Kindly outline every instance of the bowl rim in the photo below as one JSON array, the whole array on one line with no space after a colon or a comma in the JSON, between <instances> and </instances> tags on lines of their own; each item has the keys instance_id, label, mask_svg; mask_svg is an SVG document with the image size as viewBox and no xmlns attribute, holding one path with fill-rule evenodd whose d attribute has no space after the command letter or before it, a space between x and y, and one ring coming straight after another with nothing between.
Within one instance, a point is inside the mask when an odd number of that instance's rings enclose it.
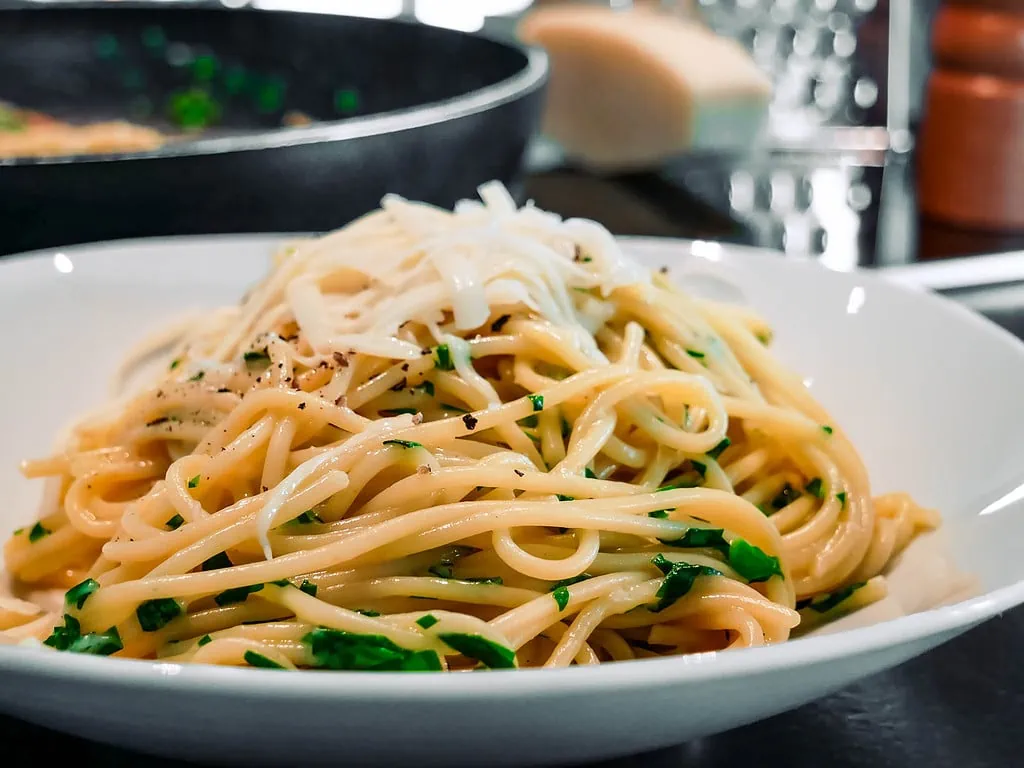
<instances>
[{"instance_id":1,"label":"bowl rim","mask_svg":"<svg viewBox=\"0 0 1024 768\"><path fill-rule=\"evenodd\" d=\"M151 160L224 154L283 148L391 134L457 120L484 112L523 98L546 86L550 70L549 56L541 47L527 45L515 40L445 29L438 31L455 36L478 37L490 45L521 53L524 65L511 76L492 84L446 99L384 112L332 121L323 121L307 126L285 127L221 137L201 138L169 143L151 150L38 157L28 156L0 158L0 168ZM354 23L370 23L414 27L423 26L408 19L371 19L355 16L307 11L216 6L188 0L170 5L164 0L123 0L114 6L95 0L48 0L0 8L0 20L5 12L26 12L43 14L49 11L117 13L120 9L182 13L197 10L219 13L268 14L295 16L322 16Z\"/></svg>"},{"instance_id":2,"label":"bowl rim","mask_svg":"<svg viewBox=\"0 0 1024 768\"><path fill-rule=\"evenodd\" d=\"M403 672L305 671L301 674L283 674L279 671L67 654L13 645L0 645L0 674L14 674L59 682L113 686L127 690L141 690L157 685L168 694L287 699L390 701L410 700L471 701L560 696L615 690L656 689L681 684L724 680L853 658L935 637L937 644L1024 603L1024 579L982 594L867 626L822 635L797 638L779 644L726 652L714 652L560 669L493 670L483 675L411 675ZM916 296L937 311L956 314L959 320L999 339L1008 354L1024 356L1024 343L1011 333L959 303L902 279L889 279L881 269L834 270L814 261L773 259L778 269L809 270L889 292ZM0 259L0 276L7 265L45 260L58 251L87 257L90 251L153 246L201 247L210 241L264 244L296 239L296 233L245 233L141 238L44 249ZM662 237L628 236L615 238L628 245L684 248L694 256L708 241ZM722 243L721 261L742 265L755 258L764 265L764 255L779 255L768 249Z\"/></svg>"}]
</instances>

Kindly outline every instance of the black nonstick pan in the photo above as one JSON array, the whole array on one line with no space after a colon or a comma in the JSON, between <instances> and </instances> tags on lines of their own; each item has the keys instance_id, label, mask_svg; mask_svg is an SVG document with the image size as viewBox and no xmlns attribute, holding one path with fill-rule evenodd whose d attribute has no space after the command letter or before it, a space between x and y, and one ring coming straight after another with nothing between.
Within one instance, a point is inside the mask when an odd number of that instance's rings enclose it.
<instances>
[{"instance_id":1,"label":"black nonstick pan","mask_svg":"<svg viewBox=\"0 0 1024 768\"><path fill-rule=\"evenodd\" d=\"M89 241L160 235L268 231L318 232L335 228L372 209L388 191L446 207L474 194L479 183L498 178L518 194L525 150L539 119L548 63L542 53L510 43L412 23L315 14L140 3L46 5L0 9L0 100L74 124L119 119L158 128L173 138L158 148L139 152L39 158L0 158L0 254Z\"/></svg>"}]
</instances>

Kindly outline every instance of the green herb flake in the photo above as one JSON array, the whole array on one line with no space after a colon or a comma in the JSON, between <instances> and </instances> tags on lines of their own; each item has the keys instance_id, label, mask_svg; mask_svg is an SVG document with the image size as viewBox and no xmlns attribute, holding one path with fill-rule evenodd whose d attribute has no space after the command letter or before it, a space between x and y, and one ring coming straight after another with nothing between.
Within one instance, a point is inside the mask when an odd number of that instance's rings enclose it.
<instances>
[{"instance_id":1,"label":"green herb flake","mask_svg":"<svg viewBox=\"0 0 1024 768\"><path fill-rule=\"evenodd\" d=\"M591 468L585 466L584 473L585 478L590 479L598 479L597 476Z\"/></svg>"},{"instance_id":2,"label":"green herb flake","mask_svg":"<svg viewBox=\"0 0 1024 768\"><path fill-rule=\"evenodd\" d=\"M435 394L435 388L433 382L429 381L424 381L423 383L413 388L415 390L424 392L428 396L433 397Z\"/></svg>"},{"instance_id":3,"label":"green herb flake","mask_svg":"<svg viewBox=\"0 0 1024 768\"><path fill-rule=\"evenodd\" d=\"M357 609L356 612L367 617L379 617L381 614L377 611L372 610L368 609Z\"/></svg>"},{"instance_id":4,"label":"green herb flake","mask_svg":"<svg viewBox=\"0 0 1024 768\"><path fill-rule=\"evenodd\" d=\"M428 568L428 573L439 578L448 579L453 578L454 561L448 558L444 558L438 563L433 565Z\"/></svg>"},{"instance_id":5,"label":"green herb flake","mask_svg":"<svg viewBox=\"0 0 1024 768\"><path fill-rule=\"evenodd\" d=\"M281 579L269 582L270 585L281 587L288 587L292 586L292 582L287 579Z\"/></svg>"},{"instance_id":6,"label":"green herb flake","mask_svg":"<svg viewBox=\"0 0 1024 768\"><path fill-rule=\"evenodd\" d=\"M191 382L197 382L202 380L205 375L205 371L200 370L195 374L188 379Z\"/></svg>"},{"instance_id":7,"label":"green herb flake","mask_svg":"<svg viewBox=\"0 0 1024 768\"><path fill-rule=\"evenodd\" d=\"M391 409L383 409L378 411L378 414L383 417L392 417L400 415L414 415L419 412L417 408L395 408ZM400 441L385 441L385 444L398 442Z\"/></svg>"},{"instance_id":8,"label":"green herb flake","mask_svg":"<svg viewBox=\"0 0 1024 768\"><path fill-rule=\"evenodd\" d=\"M464 414L470 413L471 412L461 407L446 403L441 403L440 406L441 410L451 411Z\"/></svg>"},{"instance_id":9,"label":"green herb flake","mask_svg":"<svg viewBox=\"0 0 1024 768\"><path fill-rule=\"evenodd\" d=\"M322 627L313 630L303 637L303 642L308 648L315 667L332 670L415 671L440 671L442 667L435 651L423 651L415 652L399 647L384 635L357 634Z\"/></svg>"},{"instance_id":10,"label":"green herb flake","mask_svg":"<svg viewBox=\"0 0 1024 768\"><path fill-rule=\"evenodd\" d=\"M526 397L531 401L534 412L542 411L544 407L544 396L537 394L531 394Z\"/></svg>"},{"instance_id":11,"label":"green herb flake","mask_svg":"<svg viewBox=\"0 0 1024 768\"><path fill-rule=\"evenodd\" d=\"M219 606L225 606L245 602L249 594L261 591L264 587L263 583L259 584L229 589L215 596L214 601Z\"/></svg>"},{"instance_id":12,"label":"green herb flake","mask_svg":"<svg viewBox=\"0 0 1024 768\"><path fill-rule=\"evenodd\" d=\"M459 633L443 633L438 636L443 642L454 650L466 657L483 663L487 668L496 669L510 669L516 666L516 658L513 650L478 635Z\"/></svg>"},{"instance_id":13,"label":"green herb flake","mask_svg":"<svg viewBox=\"0 0 1024 768\"><path fill-rule=\"evenodd\" d=\"M562 502L569 501L574 501L575 497L567 495L561 494L557 494L557 499Z\"/></svg>"},{"instance_id":14,"label":"green herb flake","mask_svg":"<svg viewBox=\"0 0 1024 768\"><path fill-rule=\"evenodd\" d=\"M717 528L699 528L695 527L687 529L682 537L671 541L661 540L665 544L675 547L684 548L711 548L720 551L723 555L727 555L730 549L730 545L724 538L724 530Z\"/></svg>"},{"instance_id":15,"label":"green herb flake","mask_svg":"<svg viewBox=\"0 0 1024 768\"><path fill-rule=\"evenodd\" d=\"M66 613L63 626L55 627L51 635L43 643L59 651L97 655L110 655L123 649L123 644L116 627L111 627L104 633L97 633L81 634L81 629L79 621Z\"/></svg>"},{"instance_id":16,"label":"green herb flake","mask_svg":"<svg viewBox=\"0 0 1024 768\"><path fill-rule=\"evenodd\" d=\"M648 513L648 517L656 519L667 519L669 516L669 512L674 510L676 508L670 508L666 509L656 510Z\"/></svg>"},{"instance_id":17,"label":"green herb flake","mask_svg":"<svg viewBox=\"0 0 1024 768\"><path fill-rule=\"evenodd\" d=\"M654 605L647 608L652 612L660 612L669 607L691 590L698 576L703 575L722 575L719 571L709 567L682 562L672 562L661 554L657 554L651 561L665 576L661 586L656 593L657 601Z\"/></svg>"},{"instance_id":18,"label":"green herb flake","mask_svg":"<svg viewBox=\"0 0 1024 768\"><path fill-rule=\"evenodd\" d=\"M572 427L567 420L563 417L561 421L561 432L563 439L570 438L572 431Z\"/></svg>"},{"instance_id":19,"label":"green herb flake","mask_svg":"<svg viewBox=\"0 0 1024 768\"><path fill-rule=\"evenodd\" d=\"M295 518L292 522L300 524L309 524L318 523L322 524L324 522L315 510L310 509L305 511Z\"/></svg>"},{"instance_id":20,"label":"green herb flake","mask_svg":"<svg viewBox=\"0 0 1024 768\"><path fill-rule=\"evenodd\" d=\"M212 637L208 634L200 638L197 642L197 647L202 647L212 642Z\"/></svg>"},{"instance_id":21,"label":"green herb flake","mask_svg":"<svg viewBox=\"0 0 1024 768\"><path fill-rule=\"evenodd\" d=\"M183 613L183 607L178 601L172 598L162 598L143 602L136 608L136 616L143 631L148 632L158 631Z\"/></svg>"},{"instance_id":22,"label":"green herb flake","mask_svg":"<svg viewBox=\"0 0 1024 768\"><path fill-rule=\"evenodd\" d=\"M537 428L538 424L538 418L535 414L531 414L531 415L517 421L517 423L524 427L533 429Z\"/></svg>"},{"instance_id":23,"label":"green herb flake","mask_svg":"<svg viewBox=\"0 0 1024 768\"><path fill-rule=\"evenodd\" d=\"M52 531L46 528L39 522L36 522L29 531L28 538L30 543L34 543L52 533Z\"/></svg>"},{"instance_id":24,"label":"green herb flake","mask_svg":"<svg viewBox=\"0 0 1024 768\"><path fill-rule=\"evenodd\" d=\"M451 371L455 370L455 366L453 362L450 350L447 344L442 344L435 347L434 361L436 369L446 371Z\"/></svg>"},{"instance_id":25,"label":"green herb flake","mask_svg":"<svg viewBox=\"0 0 1024 768\"><path fill-rule=\"evenodd\" d=\"M832 435L834 431L832 427L828 425L823 425L821 428L823 432L827 435Z\"/></svg>"},{"instance_id":26,"label":"green herb flake","mask_svg":"<svg viewBox=\"0 0 1024 768\"><path fill-rule=\"evenodd\" d=\"M738 537L731 542L728 553L728 561L731 567L741 576L751 583L766 581L773 576L783 576L780 562L778 557L768 555L758 547Z\"/></svg>"},{"instance_id":27,"label":"green herb flake","mask_svg":"<svg viewBox=\"0 0 1024 768\"><path fill-rule=\"evenodd\" d=\"M588 573L583 573L576 576L572 577L553 583L549 589L552 592L560 588L570 586L592 578L592 575Z\"/></svg>"},{"instance_id":28,"label":"green herb flake","mask_svg":"<svg viewBox=\"0 0 1024 768\"><path fill-rule=\"evenodd\" d=\"M384 440L382 445L395 445L409 449L422 447L422 444L412 441L397 439Z\"/></svg>"},{"instance_id":29,"label":"green herb flake","mask_svg":"<svg viewBox=\"0 0 1024 768\"><path fill-rule=\"evenodd\" d=\"M809 481L805 487L805 491L811 495L819 499L824 499L825 495L825 491L822 480L819 478L814 478Z\"/></svg>"},{"instance_id":30,"label":"green herb flake","mask_svg":"<svg viewBox=\"0 0 1024 768\"><path fill-rule=\"evenodd\" d=\"M251 370L257 370L269 366L271 360L268 353L265 351L250 351L243 354L243 359L247 367Z\"/></svg>"},{"instance_id":31,"label":"green herb flake","mask_svg":"<svg viewBox=\"0 0 1024 768\"><path fill-rule=\"evenodd\" d=\"M199 484L201 476L197 475L188 480L187 485L189 489L195 489Z\"/></svg>"},{"instance_id":32,"label":"green herb flake","mask_svg":"<svg viewBox=\"0 0 1024 768\"><path fill-rule=\"evenodd\" d=\"M786 507L795 501L800 497L800 493L789 484L787 482L780 491L772 500L770 504L773 510L777 511Z\"/></svg>"},{"instance_id":33,"label":"green herb flake","mask_svg":"<svg viewBox=\"0 0 1024 768\"><path fill-rule=\"evenodd\" d=\"M359 108L360 100L358 92L353 89L337 89L334 94L334 106L336 111L343 114L350 114L356 112Z\"/></svg>"},{"instance_id":34,"label":"green herb flake","mask_svg":"<svg viewBox=\"0 0 1024 768\"><path fill-rule=\"evenodd\" d=\"M847 494L845 491L836 494L836 498L840 501L841 508L845 509L847 501Z\"/></svg>"},{"instance_id":35,"label":"green herb flake","mask_svg":"<svg viewBox=\"0 0 1024 768\"><path fill-rule=\"evenodd\" d=\"M204 571L214 570L233 567L233 564L226 553L227 552L222 552L208 559L202 563L201 568Z\"/></svg>"},{"instance_id":36,"label":"green herb flake","mask_svg":"<svg viewBox=\"0 0 1024 768\"><path fill-rule=\"evenodd\" d=\"M176 514L166 521L165 526L171 530L176 530L184 524L185 522L184 518L179 514Z\"/></svg>"},{"instance_id":37,"label":"green herb flake","mask_svg":"<svg viewBox=\"0 0 1024 768\"><path fill-rule=\"evenodd\" d=\"M268 669L286 669L282 665L257 652L250 650L246 650L243 656L244 660L252 667Z\"/></svg>"},{"instance_id":38,"label":"green herb flake","mask_svg":"<svg viewBox=\"0 0 1024 768\"><path fill-rule=\"evenodd\" d=\"M696 359L705 359L705 353L692 349L687 349L686 351L689 356Z\"/></svg>"},{"instance_id":39,"label":"green herb flake","mask_svg":"<svg viewBox=\"0 0 1024 768\"><path fill-rule=\"evenodd\" d=\"M859 582L846 586L827 594L815 597L810 600L804 601L797 605L797 609L809 608L818 613L825 613L835 608L848 599L858 590L865 586L867 582Z\"/></svg>"},{"instance_id":40,"label":"green herb flake","mask_svg":"<svg viewBox=\"0 0 1024 768\"><path fill-rule=\"evenodd\" d=\"M415 623L425 630L428 629L438 623L439 621L433 614L426 614L415 621L417 622Z\"/></svg>"},{"instance_id":41,"label":"green herb flake","mask_svg":"<svg viewBox=\"0 0 1024 768\"><path fill-rule=\"evenodd\" d=\"M571 595L567 587L562 586L556 589L551 593L558 607L560 612L565 610L569 602Z\"/></svg>"},{"instance_id":42,"label":"green herb flake","mask_svg":"<svg viewBox=\"0 0 1024 768\"><path fill-rule=\"evenodd\" d=\"M318 589L318 585L308 580L304 580L299 587L300 591L312 597L316 597Z\"/></svg>"},{"instance_id":43,"label":"green herb flake","mask_svg":"<svg viewBox=\"0 0 1024 768\"><path fill-rule=\"evenodd\" d=\"M726 436L722 441L709 451L708 451L706 455L711 458L717 460L720 455L731 445L731 440Z\"/></svg>"},{"instance_id":44,"label":"green herb flake","mask_svg":"<svg viewBox=\"0 0 1024 768\"><path fill-rule=\"evenodd\" d=\"M182 363L181 359L175 359L170 363L169 370L175 370Z\"/></svg>"},{"instance_id":45,"label":"green herb flake","mask_svg":"<svg viewBox=\"0 0 1024 768\"><path fill-rule=\"evenodd\" d=\"M707 468L705 464L700 462L691 460L691 464L693 468L703 480L706 476L706 470Z\"/></svg>"},{"instance_id":46,"label":"green herb flake","mask_svg":"<svg viewBox=\"0 0 1024 768\"><path fill-rule=\"evenodd\" d=\"M18 528L13 531L13 535L16 536L20 535L24 532L24 528Z\"/></svg>"},{"instance_id":47,"label":"green herb flake","mask_svg":"<svg viewBox=\"0 0 1024 768\"><path fill-rule=\"evenodd\" d=\"M100 588L100 584L95 580L91 578L87 578L66 592L65 597L66 604L70 606L73 605L78 609L82 608L89 597Z\"/></svg>"},{"instance_id":48,"label":"green herb flake","mask_svg":"<svg viewBox=\"0 0 1024 768\"><path fill-rule=\"evenodd\" d=\"M697 487L696 484L688 482L677 482L664 485L659 487L654 490L655 493L681 489L687 489Z\"/></svg>"}]
</instances>

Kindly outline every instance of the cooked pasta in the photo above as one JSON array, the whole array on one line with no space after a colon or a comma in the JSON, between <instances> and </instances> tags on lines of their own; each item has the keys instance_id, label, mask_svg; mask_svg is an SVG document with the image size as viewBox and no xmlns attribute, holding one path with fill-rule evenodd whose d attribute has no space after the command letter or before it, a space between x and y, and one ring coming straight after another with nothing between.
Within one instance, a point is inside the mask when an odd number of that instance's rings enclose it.
<instances>
[{"instance_id":1,"label":"cooked pasta","mask_svg":"<svg viewBox=\"0 0 1024 768\"><path fill-rule=\"evenodd\" d=\"M290 244L238 305L207 313L175 332L159 374L73 426L52 457L24 463L25 476L47 480L41 516L5 544L5 566L21 588L67 590L60 606L0 600L0 636L66 651L265 668L405 671L580 665L780 643L802 624L812 625L885 596L883 571L918 531L938 525L938 516L900 493L873 498L866 469L843 430L770 351L771 329L748 309L695 298L632 260L606 230L589 220L563 219L529 205L519 208L501 185L493 182L450 212L388 195L379 209L331 234Z\"/></svg>"}]
</instances>

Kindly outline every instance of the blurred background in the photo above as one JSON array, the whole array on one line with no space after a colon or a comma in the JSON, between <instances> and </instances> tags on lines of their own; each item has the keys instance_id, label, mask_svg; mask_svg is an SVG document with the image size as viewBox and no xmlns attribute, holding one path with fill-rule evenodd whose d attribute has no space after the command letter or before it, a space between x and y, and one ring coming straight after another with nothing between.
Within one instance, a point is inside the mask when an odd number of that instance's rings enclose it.
<instances>
[{"instance_id":1,"label":"blurred background","mask_svg":"<svg viewBox=\"0 0 1024 768\"><path fill-rule=\"evenodd\" d=\"M1011 212L1024 206L1023 193L1006 178L1021 174L1022 150L997 145L1019 143L1024 123L976 126L1003 166L980 168L969 156L963 160L978 178L965 179L963 167L942 166L949 153L971 154L952 134L938 137L922 149L935 47L932 31L941 15L961 12L936 0L642 0L634 5L692 22L738 44L771 86L757 140L742 143L690 142L629 167L605 167L564 149L547 131L529 131L522 159L522 175L513 172L508 180L517 192L556 212L599 219L617 233L711 238L777 249L790 256L820 259L833 268L906 264L929 259L1013 250L1024 244L1024 220ZM344 19L401 19L420 26L507 41L521 39L524 21L559 6L621 14L639 10L630 2L570 2L510 0L227 0L214 3L162 0L144 6L302 12L303 25L279 23L275 46L285 50L330 45L315 34ZM0 252L121 235L90 225L105 209L89 210L97 191L84 191L62 203L70 222L63 228L51 213L38 218L36 200L54 200L37 166L34 179L0 167L0 195L33 203L7 207L24 234L18 239L0 237ZM327 229L343 221L281 216L261 212L254 223L231 211L224 194L207 203L198 192L176 188L175 195L198 201L184 216L165 216L176 232L252 228L256 224L293 229ZM982 188L1009 212L980 222L970 200L934 200L936 185L967 190ZM979 15L1021 18L1010 0L982 0L969 4ZM307 61L287 60L291 78L325 79L324 61L314 57ZM0 8L141 5L127 2L6 2ZM206 48L201 44L167 49L192 66ZM109 185L144 185L156 168L151 164L142 175L121 174ZM3 88L2 66L5 55L0 47L0 100L33 96L22 87ZM694 75L676 61L679 90L669 93L685 101L685 89ZM576 90L601 91L601 72L575 83ZM123 235L166 234L156 224L125 229ZM379 94L390 87L386 79L364 83L363 93ZM559 109L551 101L565 98L565 89L553 81L546 110ZM619 35L645 47L644 31L627 29ZM60 67L59 53L48 61L35 54L32 67ZM705 97L710 103L733 83L718 82ZM553 78L558 81L560 53L553 51ZM152 200L149 208L171 209L167 200ZM46 183L64 189L77 183L54 179ZM973 205L993 206L972 190ZM1022 111L1019 92L1007 109ZM22 185L5 191L5 175ZM962 54L970 42L949 42ZM666 64L652 53L650 66ZM453 45L436 38L439 51ZM345 60L350 45L336 48ZM59 37L50 36L46 45L59 45ZM204 216L220 221L205 227ZM145 213L126 216L144 222ZM5 26L0 16L0 43Z\"/></svg>"}]
</instances>

